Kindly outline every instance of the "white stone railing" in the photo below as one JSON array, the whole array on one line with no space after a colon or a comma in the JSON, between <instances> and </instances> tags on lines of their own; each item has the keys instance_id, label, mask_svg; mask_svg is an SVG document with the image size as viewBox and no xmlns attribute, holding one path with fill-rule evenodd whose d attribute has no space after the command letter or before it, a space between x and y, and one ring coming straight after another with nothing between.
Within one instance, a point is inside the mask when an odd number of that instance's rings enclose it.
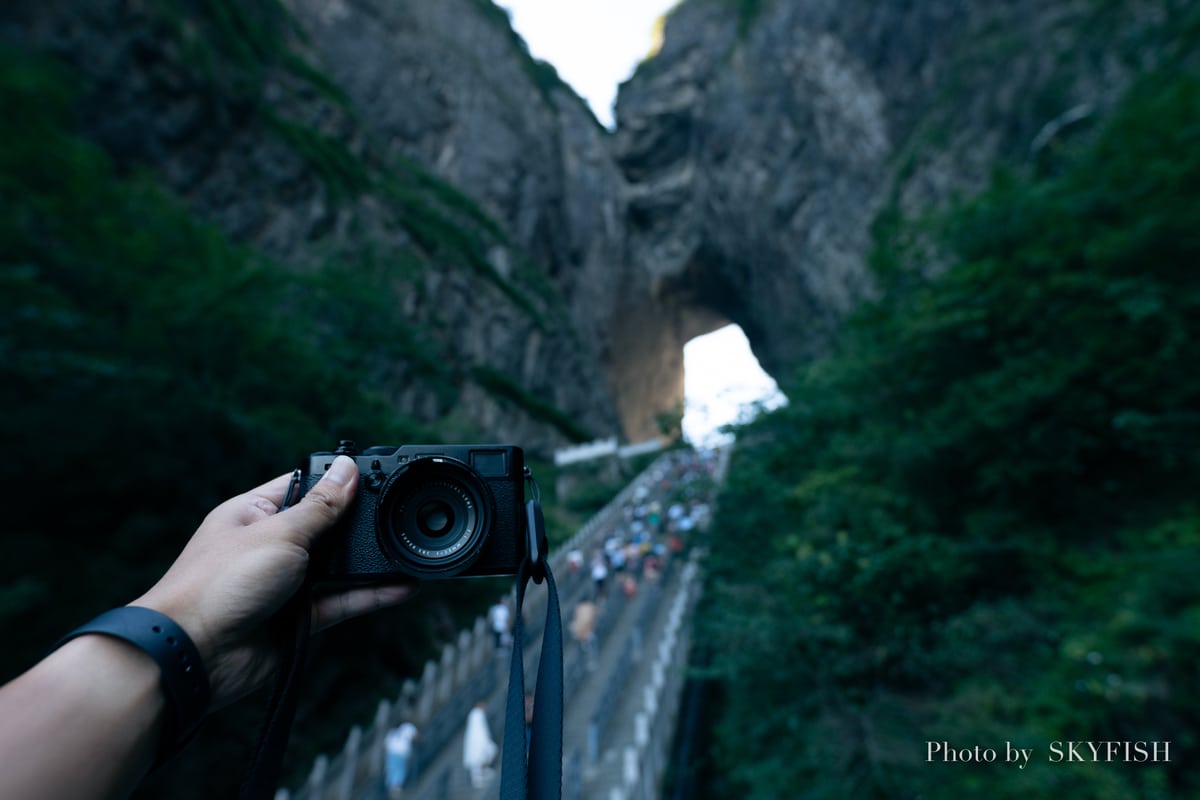
<instances>
[{"instance_id":1,"label":"white stone railing","mask_svg":"<svg viewBox=\"0 0 1200 800\"><path fill-rule=\"evenodd\" d=\"M666 625L651 664L650 681L643 689L642 702L633 719L633 744L626 746L621 755L621 778L618 785L611 789L609 800L654 800L660 796L660 786L665 770L667 754L673 737L688 661L689 631L685 623L698 594L698 563L693 559L684 567L680 586L669 610Z\"/></svg>"},{"instance_id":2,"label":"white stone railing","mask_svg":"<svg viewBox=\"0 0 1200 800\"><path fill-rule=\"evenodd\" d=\"M616 436L605 439L599 440L555 451L554 462L556 466L563 466L609 456L615 456L626 459L645 454L661 451L665 446L662 440L657 438L619 446Z\"/></svg>"},{"instance_id":3,"label":"white stone railing","mask_svg":"<svg viewBox=\"0 0 1200 800\"><path fill-rule=\"evenodd\" d=\"M632 720L626 719L614 724L633 725L633 743L624 747L620 759L620 778L604 800L656 800L661 797L661 785L680 707L689 659L691 613L702 589L699 564L703 557L703 549L696 549L685 566L656 651L649 655L653 658L649 683L642 688L643 696ZM588 755L574 752L568 756L565 783L567 800L580 800L582 796L582 764L596 762L593 732L589 729ZM719 485L723 480L732 456L732 447L725 447L720 454L713 477Z\"/></svg>"},{"instance_id":4,"label":"white stone railing","mask_svg":"<svg viewBox=\"0 0 1200 800\"><path fill-rule=\"evenodd\" d=\"M609 438L560 449L554 452L554 462L556 466L562 466L616 454L618 449L618 441L616 437Z\"/></svg>"}]
</instances>

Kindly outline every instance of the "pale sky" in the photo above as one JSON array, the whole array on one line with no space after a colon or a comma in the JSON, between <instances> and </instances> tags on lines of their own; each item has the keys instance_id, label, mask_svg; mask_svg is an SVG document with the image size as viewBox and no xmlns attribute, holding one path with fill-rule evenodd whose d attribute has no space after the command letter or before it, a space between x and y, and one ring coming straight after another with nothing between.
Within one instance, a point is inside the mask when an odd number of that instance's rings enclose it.
<instances>
[{"instance_id":1,"label":"pale sky","mask_svg":"<svg viewBox=\"0 0 1200 800\"><path fill-rule=\"evenodd\" d=\"M509 11L513 26L526 42L532 55L553 64L561 78L586 100L601 123L613 127L612 107L619 84L631 76L637 65L656 49L655 24L679 0L497 0L497 4ZM684 347L685 389L684 436L695 444L714 444L725 440L717 429L744 418L757 401L770 408L786 402L773 380L761 370L740 327L731 325L691 341Z\"/></svg>"},{"instance_id":2,"label":"pale sky","mask_svg":"<svg viewBox=\"0 0 1200 800\"><path fill-rule=\"evenodd\" d=\"M775 381L761 369L741 328L735 325L729 325L711 333L691 340L684 346L685 398L683 429L685 437L695 445L710 445L728 442L728 436L719 432L720 427L732 423L749 421L758 402L770 410L787 403Z\"/></svg>"},{"instance_id":3,"label":"pale sky","mask_svg":"<svg viewBox=\"0 0 1200 800\"><path fill-rule=\"evenodd\" d=\"M497 5L508 10L514 27L526 42L533 56L553 64L562 79L587 101L602 124L613 127L612 108L618 84L631 76L636 66L655 49L654 30L656 20L677 4L678 0L496 0Z\"/></svg>"}]
</instances>

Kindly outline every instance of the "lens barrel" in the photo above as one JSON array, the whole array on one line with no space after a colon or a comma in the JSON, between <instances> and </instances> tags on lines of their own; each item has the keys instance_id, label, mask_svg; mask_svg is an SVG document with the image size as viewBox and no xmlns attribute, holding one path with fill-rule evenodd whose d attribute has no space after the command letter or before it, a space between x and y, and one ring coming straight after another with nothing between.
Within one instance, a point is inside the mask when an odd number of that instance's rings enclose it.
<instances>
[{"instance_id":1,"label":"lens barrel","mask_svg":"<svg viewBox=\"0 0 1200 800\"><path fill-rule=\"evenodd\" d=\"M381 549L405 572L416 575L447 576L463 572L478 558L491 528L494 512L491 491L475 470L457 459L440 456L416 458L394 471L387 479L378 497L376 515L376 533Z\"/></svg>"}]
</instances>

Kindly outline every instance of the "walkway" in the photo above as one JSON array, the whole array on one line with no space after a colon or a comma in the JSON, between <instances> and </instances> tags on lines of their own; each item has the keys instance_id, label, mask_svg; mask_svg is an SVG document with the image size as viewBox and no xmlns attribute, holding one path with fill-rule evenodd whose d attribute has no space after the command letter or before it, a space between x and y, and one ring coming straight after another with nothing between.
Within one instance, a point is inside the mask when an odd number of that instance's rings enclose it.
<instances>
[{"instance_id":1,"label":"walkway","mask_svg":"<svg viewBox=\"0 0 1200 800\"><path fill-rule=\"evenodd\" d=\"M610 592L600 611L607 627L590 670L574 641L565 642L564 680L566 687L564 718L564 800L611 797L611 791L624 782L624 750L635 743L635 717L645 704L645 690L653 685L653 657L668 623L671 605L663 600L677 597L685 578L684 564L675 564L656 587L641 590L630 600ZM405 795L419 800L481 800L495 797L499 786L499 770L486 788L473 789L461 764L462 732L453 738L434 762L428 765ZM489 715L497 744L502 744L508 653L498 656L496 667L501 677L489 701ZM526 647L527 690L532 691L540 643ZM592 722L598 711L609 716L602 732ZM384 800L382 789L362 795L362 800ZM563 616L568 620L572 605L563 600ZM694 578L688 588L694 591Z\"/></svg>"}]
</instances>

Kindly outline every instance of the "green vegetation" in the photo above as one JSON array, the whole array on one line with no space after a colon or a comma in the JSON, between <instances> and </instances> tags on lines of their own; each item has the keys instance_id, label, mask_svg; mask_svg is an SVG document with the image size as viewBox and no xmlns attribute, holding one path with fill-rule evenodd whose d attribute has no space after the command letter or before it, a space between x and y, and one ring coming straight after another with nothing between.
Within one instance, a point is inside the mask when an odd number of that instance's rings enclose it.
<instances>
[{"instance_id":1,"label":"green vegetation","mask_svg":"<svg viewBox=\"0 0 1200 800\"><path fill-rule=\"evenodd\" d=\"M554 426L573 442L582 442L594 440L595 436L556 406L537 396L518 384L508 375L485 365L473 367L472 377L475 382L497 397L505 399L513 403L533 417Z\"/></svg>"},{"instance_id":2,"label":"green vegetation","mask_svg":"<svg viewBox=\"0 0 1200 800\"><path fill-rule=\"evenodd\" d=\"M3 678L9 678L44 654L54 636L107 607L126 602L153 582L212 505L296 464L303 454L343 435L401 440L430 435L420 424L396 415L385 400L362 380L376 339L348 340L346 331L296 323L315 319L323 294L320 277L300 278L228 242L214 229L199 222L146 176L118 177L104 153L68 130L74 78L53 64L5 53L0 60L0 102L12 114L0 131L0 276L6 311L0 318L0 437L9 452L2 478L10 493L24 501L11 509L0 544L0 633L7 642L0 665ZM250 708L228 713L204 735L204 751L217 762L239 759L258 712ZM347 314L375 303L378 288L366 279L342 286ZM381 664L359 645L357 669L381 673ZM417 620L409 620L416 648L435 635ZM176 778L200 787L216 785L183 769ZM204 757L189 762L198 773L212 772Z\"/></svg>"},{"instance_id":3,"label":"green vegetation","mask_svg":"<svg viewBox=\"0 0 1200 800\"><path fill-rule=\"evenodd\" d=\"M279 0L258 0L248 3L229 0L208 0L202 3L191 3L184 0L165 0L148 8L147 12L157 17L165 33L178 43L183 55L193 72L214 90L231 98L257 104L260 99L262 85L270 69L278 66L344 110L349 112L350 104L341 88L296 53L289 44L289 37L302 40L305 35Z\"/></svg>"},{"instance_id":4,"label":"green vegetation","mask_svg":"<svg viewBox=\"0 0 1200 800\"><path fill-rule=\"evenodd\" d=\"M547 329L543 312L528 293L500 274L487 257L486 250L489 241L503 243L505 239L497 224L464 195L413 164L401 161L399 170L382 171L381 191L393 206L397 221L421 248L432 257L464 266L489 282L542 329ZM553 300L559 300L557 293L539 295Z\"/></svg>"},{"instance_id":5,"label":"green vegetation","mask_svg":"<svg viewBox=\"0 0 1200 800\"><path fill-rule=\"evenodd\" d=\"M740 35L745 36L750 27L754 21L763 10L766 4L766 0L736 0L736 5L738 13L739 31Z\"/></svg>"},{"instance_id":6,"label":"green vegetation","mask_svg":"<svg viewBox=\"0 0 1200 800\"><path fill-rule=\"evenodd\" d=\"M384 159L367 144L353 149L333 133L317 129L310 121L294 118L295 110L284 111L303 90L312 90L331 103L339 116L357 125L357 114L340 88L293 49L291 40L303 41L303 32L278 0L237 3L221 0L201 4L198 13L189 15L187 7L174 0L157 8L160 22L178 43L194 79L214 92L253 108L266 126L306 162L325 187L331 204L345 206L369 191L381 195L394 219L427 255L437 261L461 264L487 280L540 326L546 328L545 311L530 294L497 272L486 256L489 244L506 244L506 233L472 199L406 158ZM261 91L268 74L277 76L276 86L289 100L266 104ZM553 305L555 293L538 293Z\"/></svg>"},{"instance_id":7,"label":"green vegetation","mask_svg":"<svg viewBox=\"0 0 1200 800\"><path fill-rule=\"evenodd\" d=\"M722 5L736 12L737 16L739 38L745 38L749 30L767 6L772 0L718 0Z\"/></svg>"},{"instance_id":8,"label":"green vegetation","mask_svg":"<svg viewBox=\"0 0 1200 800\"><path fill-rule=\"evenodd\" d=\"M1200 344L1194 332L1200 309L1200 76L1175 69L1151 74L1132 89L1117 114L1059 163L1052 176L1001 173L986 192L935 221L883 220L876 228L885 295L857 317L831 356L805 369L785 389L791 404L743 429L713 531L703 639L711 644L719 707L715 731L718 759L711 796L758 798L1019 798L1057 794L1106 800L1197 796L1200 781L1187 756L1200 742L1200 583ZM1170 764L1049 763L1049 745L1062 740L1171 741ZM928 740L963 748L1035 748L1026 770L1003 764L926 763ZM934 241L952 261L937 277L928 278L924 241Z\"/></svg>"},{"instance_id":9,"label":"green vegetation","mask_svg":"<svg viewBox=\"0 0 1200 800\"><path fill-rule=\"evenodd\" d=\"M358 196L372 188L374 182L369 167L349 150L345 144L334 137L315 130L308 126L290 121L270 110L264 110L264 120L295 152L301 156L325 185L334 204L343 203Z\"/></svg>"},{"instance_id":10,"label":"green vegetation","mask_svg":"<svg viewBox=\"0 0 1200 800\"><path fill-rule=\"evenodd\" d=\"M1 480L20 504L12 508L0 542L0 680L6 680L38 659L58 635L107 607L127 602L156 580L212 505L294 466L309 452L346 437L369 443L438 442L445 429L399 415L386 389L413 377L449 411L464 379L453 371L453 347L432 331L407 327L393 307L413 278L438 265L431 253L467 267L453 255L455 245L432 238L420 248L381 250L366 241L304 269L283 266L230 242L217 228L199 221L149 174L118 171L104 151L74 131L75 100L86 81L57 62L3 49L0 53L0 102L7 115L0 134L0 355L0 437L9 453ZM370 719L380 695L391 693L507 585L483 580L425 587L414 603L345 625L318 638L288 761L288 785L297 785L317 752L337 750L350 727ZM261 721L261 708L252 702L236 705L207 723L188 757L152 777L138 796L182 798L231 794ZM346 200L397 178L371 168L338 141L283 118L266 118ZM473 229L495 237L498 230L462 196L416 168L403 172L410 194L400 213L418 213L423 199L432 218L475 218ZM549 404L531 403L537 414L555 416ZM511 401L513 386L499 391Z\"/></svg>"}]
</instances>

